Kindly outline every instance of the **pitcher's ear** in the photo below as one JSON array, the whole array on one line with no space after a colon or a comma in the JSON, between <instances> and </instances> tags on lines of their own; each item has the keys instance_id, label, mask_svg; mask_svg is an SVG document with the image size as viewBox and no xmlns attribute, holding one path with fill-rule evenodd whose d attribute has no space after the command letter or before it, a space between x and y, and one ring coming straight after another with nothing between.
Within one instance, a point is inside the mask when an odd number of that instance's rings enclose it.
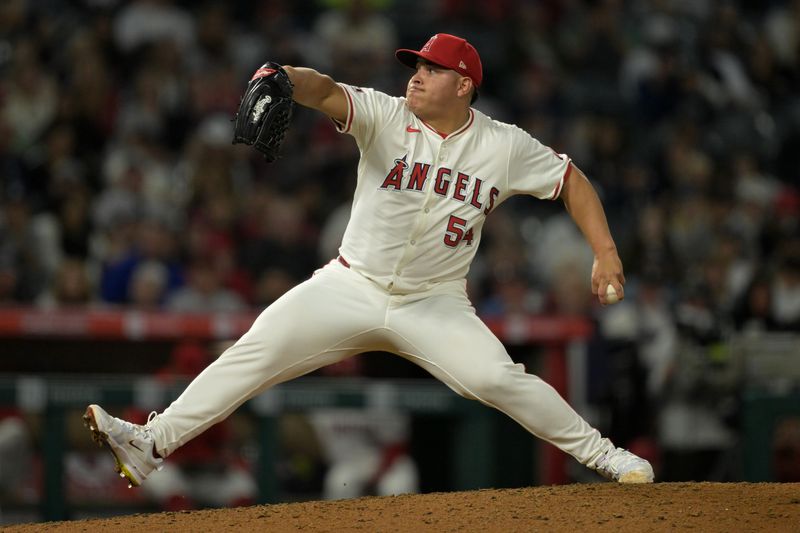
<instances>
[{"instance_id":1,"label":"pitcher's ear","mask_svg":"<svg viewBox=\"0 0 800 533\"><path fill-rule=\"evenodd\" d=\"M467 77L461 77L459 81L458 94L460 96L466 96L471 95L472 91L474 87L474 84L471 78Z\"/></svg>"}]
</instances>

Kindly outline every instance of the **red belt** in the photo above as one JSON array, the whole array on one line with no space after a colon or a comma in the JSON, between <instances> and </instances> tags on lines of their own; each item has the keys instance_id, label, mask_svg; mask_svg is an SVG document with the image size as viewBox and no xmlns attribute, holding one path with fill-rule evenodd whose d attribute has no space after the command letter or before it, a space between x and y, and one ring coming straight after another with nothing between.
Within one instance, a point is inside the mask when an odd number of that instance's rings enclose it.
<instances>
[{"instance_id":1,"label":"red belt","mask_svg":"<svg viewBox=\"0 0 800 533\"><path fill-rule=\"evenodd\" d=\"M340 254L337 258L338 262L342 264L344 266L349 269L350 267L350 265Z\"/></svg>"}]
</instances>

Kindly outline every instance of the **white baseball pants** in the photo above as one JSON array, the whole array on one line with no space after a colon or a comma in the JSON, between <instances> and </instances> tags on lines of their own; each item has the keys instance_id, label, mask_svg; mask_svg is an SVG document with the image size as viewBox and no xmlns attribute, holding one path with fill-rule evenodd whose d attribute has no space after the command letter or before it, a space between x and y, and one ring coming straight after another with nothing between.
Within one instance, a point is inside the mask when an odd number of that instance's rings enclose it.
<instances>
[{"instance_id":1,"label":"white baseball pants","mask_svg":"<svg viewBox=\"0 0 800 533\"><path fill-rule=\"evenodd\" d=\"M459 394L504 412L534 435L558 447L586 465L608 445L597 431L578 415L552 387L511 360L503 345L477 316L466 294L464 280L445 282L428 291L403 295L390 294L368 279L334 260L309 279L289 291L260 314L249 331L192 381L187 388L151 425L158 452L165 457L211 426L227 417L245 401L271 387L359 353L369 351L392 352L418 364Z\"/></svg>"}]
</instances>

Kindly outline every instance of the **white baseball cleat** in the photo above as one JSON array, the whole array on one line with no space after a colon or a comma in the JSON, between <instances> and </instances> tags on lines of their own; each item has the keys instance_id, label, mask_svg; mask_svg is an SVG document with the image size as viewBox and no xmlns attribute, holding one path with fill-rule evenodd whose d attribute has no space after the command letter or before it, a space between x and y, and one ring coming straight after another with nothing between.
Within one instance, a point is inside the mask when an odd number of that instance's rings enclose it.
<instances>
[{"instance_id":1,"label":"white baseball cleat","mask_svg":"<svg viewBox=\"0 0 800 533\"><path fill-rule=\"evenodd\" d=\"M652 467L648 461L637 456L629 451L622 448L617 448L612 445L596 460L594 468L599 474L608 479L621 483L652 483L654 480L654 473Z\"/></svg>"},{"instance_id":2,"label":"white baseball cleat","mask_svg":"<svg viewBox=\"0 0 800 533\"><path fill-rule=\"evenodd\" d=\"M84 424L92 433L92 439L100 445L107 445L114 457L116 463L115 470L123 477L129 479L129 487L140 485L154 469L159 471L162 467L163 459L154 455L154 441L149 426L156 415L155 411L149 415L147 424L143 426L135 424L110 416L107 412L97 405L89 405L83 417Z\"/></svg>"}]
</instances>

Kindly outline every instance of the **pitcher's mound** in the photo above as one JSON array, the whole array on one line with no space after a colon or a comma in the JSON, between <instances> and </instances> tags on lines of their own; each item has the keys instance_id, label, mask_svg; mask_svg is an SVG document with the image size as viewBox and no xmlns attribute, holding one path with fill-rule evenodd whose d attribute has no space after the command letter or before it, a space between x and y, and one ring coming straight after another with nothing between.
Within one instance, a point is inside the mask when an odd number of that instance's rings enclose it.
<instances>
[{"instance_id":1,"label":"pitcher's mound","mask_svg":"<svg viewBox=\"0 0 800 533\"><path fill-rule=\"evenodd\" d=\"M705 532L759 531L780 532L800 532L800 483L784 484L760 483L658 483L650 485L619 485L611 483L597 483L515 489L491 489L463 492L361 498L353 500L265 505L242 508L173 513L143 514L107 519L12 526L5 531L91 532L104 531L186 531L207 533L219 531L320 532L504 532L553 531L575 532L604 531L666 531L690 529Z\"/></svg>"}]
</instances>

